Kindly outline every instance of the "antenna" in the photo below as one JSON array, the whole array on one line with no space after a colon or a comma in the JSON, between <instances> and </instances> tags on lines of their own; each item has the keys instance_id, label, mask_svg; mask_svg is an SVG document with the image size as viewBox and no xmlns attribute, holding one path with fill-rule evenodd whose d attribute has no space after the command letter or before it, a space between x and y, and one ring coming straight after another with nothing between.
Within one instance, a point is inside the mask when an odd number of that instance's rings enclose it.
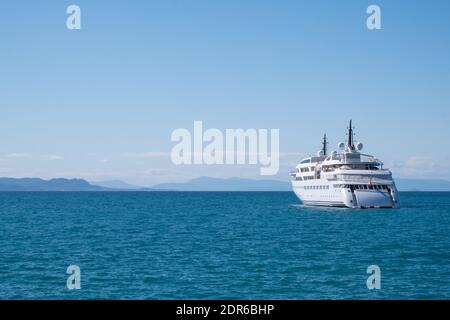
<instances>
[{"instance_id":1,"label":"antenna","mask_svg":"<svg viewBox=\"0 0 450 320\"><path fill-rule=\"evenodd\" d=\"M327 154L327 146L328 144L326 134L324 134L322 145L322 147L323 155L326 156Z\"/></svg>"},{"instance_id":2,"label":"antenna","mask_svg":"<svg viewBox=\"0 0 450 320\"><path fill-rule=\"evenodd\" d=\"M351 150L355 150L354 141L354 136L352 124L352 120L350 120L348 135L348 146L350 149Z\"/></svg>"}]
</instances>

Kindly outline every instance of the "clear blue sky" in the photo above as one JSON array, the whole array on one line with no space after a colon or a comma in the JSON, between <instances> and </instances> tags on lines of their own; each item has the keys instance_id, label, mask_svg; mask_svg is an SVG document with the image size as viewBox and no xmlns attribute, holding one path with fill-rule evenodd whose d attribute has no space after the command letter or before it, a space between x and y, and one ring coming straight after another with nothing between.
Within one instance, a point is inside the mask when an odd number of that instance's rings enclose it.
<instances>
[{"instance_id":1,"label":"clear blue sky","mask_svg":"<svg viewBox=\"0 0 450 320\"><path fill-rule=\"evenodd\" d=\"M355 122L357 139L365 143L365 151L380 156L397 176L443 178L450 179L450 125L450 1L444 1L273 1L261 0L171 1L28 1L2 1L0 8L0 176L80 177L92 180L105 180L117 178L147 186L164 181L186 180L199 175L258 177L258 167L175 167L166 155L173 145L169 136L175 128L192 128L194 120L203 120L205 126L217 128L279 128L283 158L279 179L288 179L287 172L303 154L317 152L322 134L326 131L333 146L345 138L346 124L351 117ZM66 30L66 6L78 4L82 11L82 31ZM379 4L382 14L382 30L371 31L366 28L366 8L371 4Z\"/></svg>"}]
</instances>

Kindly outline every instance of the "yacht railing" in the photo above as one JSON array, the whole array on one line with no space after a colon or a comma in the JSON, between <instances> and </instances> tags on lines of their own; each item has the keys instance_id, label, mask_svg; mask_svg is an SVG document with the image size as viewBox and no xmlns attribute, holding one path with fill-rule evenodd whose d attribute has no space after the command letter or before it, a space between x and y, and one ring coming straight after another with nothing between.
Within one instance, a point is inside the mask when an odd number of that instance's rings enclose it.
<instances>
[{"instance_id":1,"label":"yacht railing","mask_svg":"<svg viewBox=\"0 0 450 320\"><path fill-rule=\"evenodd\" d=\"M374 156L361 154L360 160L361 162L376 163L380 163L379 159L375 158Z\"/></svg>"},{"instance_id":2,"label":"yacht railing","mask_svg":"<svg viewBox=\"0 0 450 320\"><path fill-rule=\"evenodd\" d=\"M337 175L336 176L336 180L346 181L347 182L369 183L392 183L392 178L390 175L384 176L386 177L380 176L372 176L352 175L345 175L339 174Z\"/></svg>"},{"instance_id":3,"label":"yacht railing","mask_svg":"<svg viewBox=\"0 0 450 320\"><path fill-rule=\"evenodd\" d=\"M346 153L342 154L333 154L328 157L327 160L337 160L346 163L362 163L360 162L369 163L380 163L379 159L371 155L362 154L358 153Z\"/></svg>"}]
</instances>

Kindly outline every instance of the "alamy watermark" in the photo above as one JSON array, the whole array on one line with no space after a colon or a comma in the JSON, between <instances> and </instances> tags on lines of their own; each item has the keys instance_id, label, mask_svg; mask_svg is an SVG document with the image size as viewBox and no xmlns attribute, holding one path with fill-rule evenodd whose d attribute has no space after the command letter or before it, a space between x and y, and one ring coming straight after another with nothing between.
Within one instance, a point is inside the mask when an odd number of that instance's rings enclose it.
<instances>
[{"instance_id":1,"label":"alamy watermark","mask_svg":"<svg viewBox=\"0 0 450 320\"><path fill-rule=\"evenodd\" d=\"M370 15L367 19L366 22L367 28L370 30L380 30L381 28L381 10L379 6L374 4L367 7L366 13Z\"/></svg>"},{"instance_id":2,"label":"alamy watermark","mask_svg":"<svg viewBox=\"0 0 450 320\"><path fill-rule=\"evenodd\" d=\"M367 274L371 274L370 275L367 280L366 284L368 289L371 290L377 289L377 290L381 289L381 270L379 266L376 265L372 265L367 268Z\"/></svg>"},{"instance_id":3,"label":"alamy watermark","mask_svg":"<svg viewBox=\"0 0 450 320\"><path fill-rule=\"evenodd\" d=\"M67 269L66 273L70 276L67 279L66 285L69 290L77 290L81 289L81 270L79 266L75 265L70 265Z\"/></svg>"},{"instance_id":4,"label":"alamy watermark","mask_svg":"<svg viewBox=\"0 0 450 320\"><path fill-rule=\"evenodd\" d=\"M66 20L66 27L70 30L81 30L81 7L75 4L71 4L66 9L66 13L69 15ZM367 7L366 12L369 16L366 21L366 25L369 30L381 30L381 10L380 5L372 4Z\"/></svg>"},{"instance_id":5,"label":"alamy watermark","mask_svg":"<svg viewBox=\"0 0 450 320\"><path fill-rule=\"evenodd\" d=\"M77 5L71 5L67 7L66 12L69 15L66 20L66 25L67 29L72 30L80 30L81 28L81 8Z\"/></svg>"},{"instance_id":6,"label":"alamy watermark","mask_svg":"<svg viewBox=\"0 0 450 320\"><path fill-rule=\"evenodd\" d=\"M276 175L279 170L279 129L226 129L224 133L220 129L211 128L203 131L203 121L194 121L193 135L188 129L180 128L173 131L171 135L171 141L178 142L172 149L171 154L171 159L174 164L179 165L242 165L246 164L251 165L260 165L260 175Z\"/></svg>"}]
</instances>

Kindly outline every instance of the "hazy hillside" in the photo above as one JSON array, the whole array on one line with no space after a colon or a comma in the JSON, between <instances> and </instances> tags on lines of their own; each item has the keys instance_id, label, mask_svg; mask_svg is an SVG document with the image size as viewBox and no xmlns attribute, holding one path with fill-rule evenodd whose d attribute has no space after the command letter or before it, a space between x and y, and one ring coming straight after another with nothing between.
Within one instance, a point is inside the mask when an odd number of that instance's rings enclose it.
<instances>
[{"instance_id":1,"label":"hazy hillside","mask_svg":"<svg viewBox=\"0 0 450 320\"><path fill-rule=\"evenodd\" d=\"M110 191L110 189L92 185L86 181L81 179L65 179L61 178L57 179L45 180L38 178L0 178L0 191Z\"/></svg>"},{"instance_id":2,"label":"hazy hillside","mask_svg":"<svg viewBox=\"0 0 450 320\"><path fill-rule=\"evenodd\" d=\"M290 183L281 181L271 180L255 180L235 178L223 179L204 177L200 177L184 183L168 183L156 185L153 188L160 190L192 191L291 191Z\"/></svg>"},{"instance_id":3,"label":"hazy hillside","mask_svg":"<svg viewBox=\"0 0 450 320\"><path fill-rule=\"evenodd\" d=\"M143 189L143 187L138 186L130 184L127 183L119 180L110 180L106 181L100 181L94 182L96 181L90 181L89 183L93 185L102 187L106 188L119 189L123 189L136 190Z\"/></svg>"}]
</instances>

